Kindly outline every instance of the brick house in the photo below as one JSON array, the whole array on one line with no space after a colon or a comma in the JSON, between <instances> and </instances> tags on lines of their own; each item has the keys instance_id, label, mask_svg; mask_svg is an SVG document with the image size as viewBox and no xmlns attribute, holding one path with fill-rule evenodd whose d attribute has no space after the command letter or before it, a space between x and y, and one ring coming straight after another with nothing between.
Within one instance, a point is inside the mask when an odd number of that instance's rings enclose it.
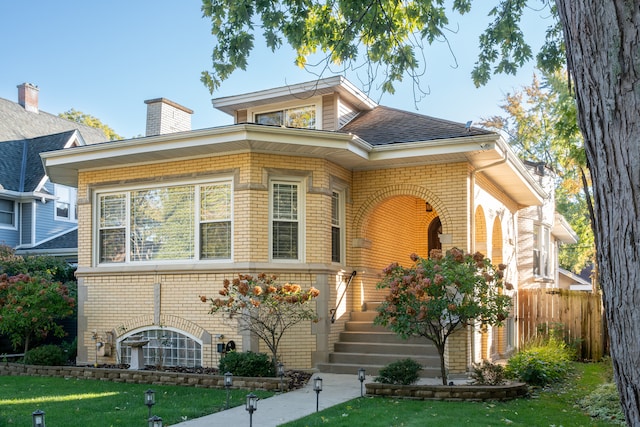
<instances>
[{"instance_id":1,"label":"brick house","mask_svg":"<svg viewBox=\"0 0 640 427\"><path fill-rule=\"evenodd\" d=\"M76 187L52 183L46 175L39 153L107 141L106 137L101 130L67 120L40 110L39 105L39 89L32 84L24 83L18 86L18 103L0 97L0 243L14 248L18 254L45 254L59 257L73 263L77 261L77 238Z\"/></svg>"},{"instance_id":2,"label":"brick house","mask_svg":"<svg viewBox=\"0 0 640 427\"><path fill-rule=\"evenodd\" d=\"M198 295L215 295L225 279L240 273L275 273L282 280L317 287L321 292L316 308L321 321L297 326L280 345L282 361L289 367L355 373L360 364L373 369L394 357L416 357L439 373L437 361L426 343L394 341L388 332L372 326L373 305L385 295L375 287L381 270L391 262L409 263L409 253L428 254L429 249L458 247L487 254L493 261L507 264L507 280L517 286L521 272L518 257L520 215L524 208L543 205L549 194L498 134L466 125L377 105L343 77L332 78L212 100L214 107L233 116L235 124L192 131L172 123L173 134L161 131L164 120L189 119L191 110L163 98L148 103L147 137L45 153L42 157L52 181L78 187L79 233L79 312L78 363L128 362L129 348L121 343L131 336L143 336L151 340L145 348L146 363L153 364L162 353L163 364L217 366L220 346L233 340L239 350L265 351L257 340L210 314ZM446 362L451 373L466 371L471 362L503 356L517 344L513 316L497 331L462 330L450 338Z\"/></svg>"}]
</instances>

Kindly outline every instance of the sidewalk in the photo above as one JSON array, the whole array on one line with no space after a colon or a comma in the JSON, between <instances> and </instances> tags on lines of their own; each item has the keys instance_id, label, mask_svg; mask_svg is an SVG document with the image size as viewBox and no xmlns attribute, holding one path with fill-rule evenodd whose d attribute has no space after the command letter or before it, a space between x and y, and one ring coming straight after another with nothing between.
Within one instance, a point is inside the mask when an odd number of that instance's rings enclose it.
<instances>
[{"instance_id":1,"label":"sidewalk","mask_svg":"<svg viewBox=\"0 0 640 427\"><path fill-rule=\"evenodd\" d=\"M356 374L350 375L343 374L315 373L303 388L281 394L262 400L258 401L257 409L253 414L253 425L261 427L276 427L280 425L306 416L316 411L316 393L313 389L313 379L319 376L323 381L322 390L319 395L319 411L361 396L360 383ZM230 409L173 425L172 427L202 427L244 425L249 425L249 414L243 405ZM439 384L441 380L437 379L421 378L418 384ZM365 383L373 381L374 376L367 376Z\"/></svg>"}]
</instances>

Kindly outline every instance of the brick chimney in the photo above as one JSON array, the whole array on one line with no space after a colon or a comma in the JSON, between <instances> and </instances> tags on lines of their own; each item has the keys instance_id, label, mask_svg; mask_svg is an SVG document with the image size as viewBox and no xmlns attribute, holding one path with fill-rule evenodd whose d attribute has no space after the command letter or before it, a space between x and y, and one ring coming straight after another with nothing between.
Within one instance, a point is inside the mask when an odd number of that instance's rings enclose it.
<instances>
[{"instance_id":1,"label":"brick chimney","mask_svg":"<svg viewBox=\"0 0 640 427\"><path fill-rule=\"evenodd\" d=\"M191 130L191 116L194 112L187 108L165 98L157 98L144 101L147 106L146 136L151 136Z\"/></svg>"},{"instance_id":2,"label":"brick chimney","mask_svg":"<svg viewBox=\"0 0 640 427\"><path fill-rule=\"evenodd\" d=\"M25 108L25 110L32 112L37 113L39 112L38 103L38 95L39 91L38 87L30 83L24 83L17 86L18 90L18 100L19 104Z\"/></svg>"}]
</instances>

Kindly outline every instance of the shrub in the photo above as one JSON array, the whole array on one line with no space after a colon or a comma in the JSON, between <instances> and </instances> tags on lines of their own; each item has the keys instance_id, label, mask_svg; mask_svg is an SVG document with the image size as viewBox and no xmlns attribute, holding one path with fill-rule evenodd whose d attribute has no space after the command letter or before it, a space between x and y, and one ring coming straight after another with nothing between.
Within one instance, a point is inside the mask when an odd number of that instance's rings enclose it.
<instances>
[{"instance_id":1,"label":"shrub","mask_svg":"<svg viewBox=\"0 0 640 427\"><path fill-rule=\"evenodd\" d=\"M620 397L617 389L615 383L607 383L599 386L592 392L579 401L580 406L592 417L621 425L626 425L620 402Z\"/></svg>"},{"instance_id":2,"label":"shrub","mask_svg":"<svg viewBox=\"0 0 640 427\"><path fill-rule=\"evenodd\" d=\"M379 374L374 381L385 384L411 385L417 382L419 378L419 372L423 369L417 362L411 359L404 359L389 364L381 369L380 369Z\"/></svg>"},{"instance_id":3,"label":"shrub","mask_svg":"<svg viewBox=\"0 0 640 427\"><path fill-rule=\"evenodd\" d=\"M60 345L60 346L66 354L67 360L70 361L75 361L77 356L77 337L75 337L71 342L67 341L63 341Z\"/></svg>"},{"instance_id":4,"label":"shrub","mask_svg":"<svg viewBox=\"0 0 640 427\"><path fill-rule=\"evenodd\" d=\"M480 364L474 364L471 376L474 384L483 385L502 385L505 381L504 367L502 365L494 364L485 360Z\"/></svg>"},{"instance_id":5,"label":"shrub","mask_svg":"<svg viewBox=\"0 0 640 427\"><path fill-rule=\"evenodd\" d=\"M43 345L30 350L25 355L25 363L33 365L56 366L65 365L68 359L67 354L61 347L54 345Z\"/></svg>"},{"instance_id":6,"label":"shrub","mask_svg":"<svg viewBox=\"0 0 640 427\"><path fill-rule=\"evenodd\" d=\"M219 367L220 373L230 372L234 375L248 377L275 377L274 365L266 353L242 352L237 352L233 351L226 354L221 360Z\"/></svg>"},{"instance_id":7,"label":"shrub","mask_svg":"<svg viewBox=\"0 0 640 427\"><path fill-rule=\"evenodd\" d=\"M509 360L505 369L505 373L508 378L518 379L532 385L543 386L550 383L563 380L571 372L570 363L573 353L564 342L552 338L545 344L532 346L528 346L515 355Z\"/></svg>"}]
</instances>

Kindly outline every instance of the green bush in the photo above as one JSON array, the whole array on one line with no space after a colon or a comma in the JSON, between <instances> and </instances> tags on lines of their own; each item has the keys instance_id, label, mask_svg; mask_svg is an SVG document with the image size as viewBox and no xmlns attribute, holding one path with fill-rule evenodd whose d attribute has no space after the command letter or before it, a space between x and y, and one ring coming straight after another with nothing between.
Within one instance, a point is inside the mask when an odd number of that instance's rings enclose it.
<instances>
[{"instance_id":1,"label":"green bush","mask_svg":"<svg viewBox=\"0 0 640 427\"><path fill-rule=\"evenodd\" d=\"M25 355L25 363L32 365L57 366L65 365L68 359L67 354L61 347L54 345L43 345L30 350Z\"/></svg>"},{"instance_id":2,"label":"green bush","mask_svg":"<svg viewBox=\"0 0 640 427\"><path fill-rule=\"evenodd\" d=\"M523 381L531 385L542 386L565 379L571 370L570 362L573 357L573 352L564 342L551 338L546 343L533 345L528 346L509 359L505 371L506 377Z\"/></svg>"},{"instance_id":3,"label":"green bush","mask_svg":"<svg viewBox=\"0 0 640 427\"><path fill-rule=\"evenodd\" d=\"M471 376L474 384L481 385L502 385L505 381L504 367L502 365L494 364L485 360L480 364L474 364Z\"/></svg>"},{"instance_id":4,"label":"green bush","mask_svg":"<svg viewBox=\"0 0 640 427\"><path fill-rule=\"evenodd\" d=\"M251 377L275 377L275 369L273 364L268 355L264 353L244 352L237 352L233 351L228 353L222 358L219 366L219 370L221 374L229 372L236 376Z\"/></svg>"},{"instance_id":5,"label":"green bush","mask_svg":"<svg viewBox=\"0 0 640 427\"><path fill-rule=\"evenodd\" d=\"M77 337L75 337L72 342L64 341L60 344L60 346L66 354L67 360L71 361L75 361L77 356Z\"/></svg>"},{"instance_id":6,"label":"green bush","mask_svg":"<svg viewBox=\"0 0 640 427\"><path fill-rule=\"evenodd\" d=\"M626 425L624 415L622 411L619 394L617 389L615 383L607 383L599 386L587 396L580 400L579 404L591 417L596 418L620 425Z\"/></svg>"},{"instance_id":7,"label":"green bush","mask_svg":"<svg viewBox=\"0 0 640 427\"><path fill-rule=\"evenodd\" d=\"M380 368L379 375L373 381L386 384L410 385L416 383L419 378L419 372L423 369L417 362L411 359L404 359L389 364L381 369Z\"/></svg>"}]
</instances>

